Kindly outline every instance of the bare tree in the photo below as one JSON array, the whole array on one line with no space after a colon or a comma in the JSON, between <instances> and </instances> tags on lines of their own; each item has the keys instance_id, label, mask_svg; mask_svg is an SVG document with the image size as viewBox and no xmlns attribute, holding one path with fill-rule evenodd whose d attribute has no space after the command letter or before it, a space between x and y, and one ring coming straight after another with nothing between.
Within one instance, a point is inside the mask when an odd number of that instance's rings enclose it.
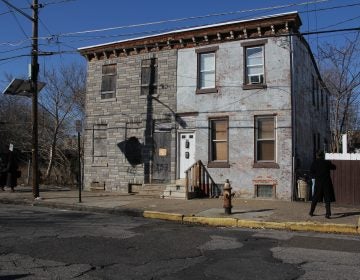
<instances>
[{"instance_id":1,"label":"bare tree","mask_svg":"<svg viewBox=\"0 0 360 280\"><path fill-rule=\"evenodd\" d=\"M31 151L31 100L26 97L12 96L0 94L0 146L2 150L6 149L10 143L14 144L15 148L22 151ZM4 76L6 81L10 82L13 77L9 74L5 73Z\"/></svg>"},{"instance_id":2,"label":"bare tree","mask_svg":"<svg viewBox=\"0 0 360 280\"><path fill-rule=\"evenodd\" d=\"M85 90L85 79L86 75L85 66L78 64L72 64L67 66L62 66L59 70L51 69L44 74L44 80L46 84L45 91L41 96L41 100L42 106L51 116L43 127L42 140L40 152L44 154L48 160L45 176L45 180L49 178L55 163L61 165L67 160L64 151L68 143L68 137L73 131L74 123L76 119L82 119L84 114L83 102Z\"/></svg>"},{"instance_id":3,"label":"bare tree","mask_svg":"<svg viewBox=\"0 0 360 280\"><path fill-rule=\"evenodd\" d=\"M360 65L360 33L357 33L354 39L347 39L345 44L341 46L326 44L319 49L319 63L323 79L330 93L330 101L329 99L331 134L331 152L340 152L341 142L341 135L350 131L358 129L359 105Z\"/></svg>"}]
</instances>

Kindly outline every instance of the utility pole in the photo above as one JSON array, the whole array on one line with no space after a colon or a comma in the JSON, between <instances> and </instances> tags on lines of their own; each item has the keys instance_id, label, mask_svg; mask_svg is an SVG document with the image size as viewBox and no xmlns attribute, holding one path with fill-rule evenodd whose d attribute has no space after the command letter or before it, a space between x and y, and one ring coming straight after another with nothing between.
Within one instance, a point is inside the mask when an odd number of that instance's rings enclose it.
<instances>
[{"instance_id":1,"label":"utility pole","mask_svg":"<svg viewBox=\"0 0 360 280\"><path fill-rule=\"evenodd\" d=\"M38 12L39 7L38 0L33 0L31 7L33 11L32 17L27 14L20 9L16 7L7 0L0 0L1 1L24 16L32 22L32 38L31 61L31 71L30 84L32 100L32 185L33 195L35 199L40 199L39 188L39 183L38 160L38 75L39 71L38 58Z\"/></svg>"},{"instance_id":2,"label":"utility pole","mask_svg":"<svg viewBox=\"0 0 360 280\"><path fill-rule=\"evenodd\" d=\"M38 153L38 97L38 75L39 71L38 58L38 7L38 0L33 0L32 8L33 10L33 19L32 17L33 25L32 45L31 58L31 76L32 100L32 179L33 195L36 200L40 197L39 190Z\"/></svg>"}]
</instances>

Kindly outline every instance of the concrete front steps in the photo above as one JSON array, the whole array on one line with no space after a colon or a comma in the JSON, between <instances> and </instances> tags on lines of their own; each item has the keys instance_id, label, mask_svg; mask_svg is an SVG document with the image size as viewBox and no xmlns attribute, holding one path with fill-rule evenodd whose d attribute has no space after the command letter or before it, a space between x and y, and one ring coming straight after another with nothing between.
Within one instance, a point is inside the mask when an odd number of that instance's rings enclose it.
<instances>
[{"instance_id":1,"label":"concrete front steps","mask_svg":"<svg viewBox=\"0 0 360 280\"><path fill-rule=\"evenodd\" d=\"M168 185L160 197L166 199L186 199L186 193L185 186L183 186L174 184L172 185Z\"/></svg>"},{"instance_id":2,"label":"concrete front steps","mask_svg":"<svg viewBox=\"0 0 360 280\"><path fill-rule=\"evenodd\" d=\"M165 190L167 186L166 184L132 184L129 193L132 193L138 195L153 197L158 197L162 195Z\"/></svg>"},{"instance_id":3,"label":"concrete front steps","mask_svg":"<svg viewBox=\"0 0 360 280\"><path fill-rule=\"evenodd\" d=\"M132 184L129 188L129 192L137 195L153 197L158 197L166 199L186 199L185 179L178 179L175 183L171 184ZM193 197L193 193L189 193L189 198Z\"/></svg>"},{"instance_id":4,"label":"concrete front steps","mask_svg":"<svg viewBox=\"0 0 360 280\"><path fill-rule=\"evenodd\" d=\"M186 185L185 179L177 179L175 183L176 184L168 184L162 195L159 197L166 199L186 199L186 192L185 183ZM188 198L189 198L193 197L193 193L188 193Z\"/></svg>"}]
</instances>

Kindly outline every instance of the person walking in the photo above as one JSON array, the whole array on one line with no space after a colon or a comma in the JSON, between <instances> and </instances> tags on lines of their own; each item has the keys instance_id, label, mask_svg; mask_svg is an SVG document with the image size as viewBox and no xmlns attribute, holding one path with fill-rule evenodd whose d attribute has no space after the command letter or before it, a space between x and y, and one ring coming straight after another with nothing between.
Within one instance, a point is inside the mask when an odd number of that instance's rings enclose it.
<instances>
[{"instance_id":1,"label":"person walking","mask_svg":"<svg viewBox=\"0 0 360 280\"><path fill-rule=\"evenodd\" d=\"M17 185L18 171L18 165L16 157L14 152L11 148L8 155L8 160L7 167L2 171L6 172L7 176L6 182L6 186L11 188L12 193Z\"/></svg>"},{"instance_id":2,"label":"person walking","mask_svg":"<svg viewBox=\"0 0 360 280\"><path fill-rule=\"evenodd\" d=\"M324 201L325 203L326 212L325 217L330 220L331 214L331 208L330 203L335 201L335 195L333 186L332 181L330 175L330 170L337 168L329 161L325 160L324 152L320 151L316 153L316 158L312 164L311 167L312 178L315 178L315 188L310 210L309 215L314 217L314 213L317 203Z\"/></svg>"}]
</instances>

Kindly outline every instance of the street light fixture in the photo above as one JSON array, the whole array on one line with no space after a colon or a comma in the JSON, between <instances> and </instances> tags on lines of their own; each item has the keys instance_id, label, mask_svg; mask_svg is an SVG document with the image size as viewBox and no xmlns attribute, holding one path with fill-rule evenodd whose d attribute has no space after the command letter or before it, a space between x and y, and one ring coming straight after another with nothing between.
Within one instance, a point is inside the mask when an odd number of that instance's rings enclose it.
<instances>
[{"instance_id":1,"label":"street light fixture","mask_svg":"<svg viewBox=\"0 0 360 280\"><path fill-rule=\"evenodd\" d=\"M27 80L17 79L15 77L5 89L2 94L18 96L23 96L31 98L33 94L32 91L31 84L31 80ZM38 93L44 88L45 84L46 83L40 82L38 82Z\"/></svg>"}]
</instances>

